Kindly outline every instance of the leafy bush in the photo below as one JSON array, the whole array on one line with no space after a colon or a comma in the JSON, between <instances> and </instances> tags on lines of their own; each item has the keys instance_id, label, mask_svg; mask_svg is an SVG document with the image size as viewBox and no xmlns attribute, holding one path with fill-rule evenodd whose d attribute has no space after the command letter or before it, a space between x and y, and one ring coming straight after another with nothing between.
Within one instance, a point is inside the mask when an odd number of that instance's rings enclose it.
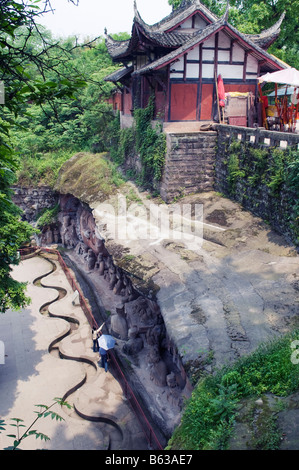
<instances>
[{"instance_id":1,"label":"leafy bush","mask_svg":"<svg viewBox=\"0 0 299 470\"><path fill-rule=\"evenodd\" d=\"M299 366L291 361L291 341L299 339L299 329L283 337L261 345L255 352L242 358L233 365L224 367L214 375L201 379L194 390L191 398L186 404L181 423L175 431L169 443L168 449L192 449L196 450L215 449L225 449L232 432L238 404L242 398L253 396L259 396L265 393L270 393L281 396L286 396L299 388Z\"/></svg>"},{"instance_id":2,"label":"leafy bush","mask_svg":"<svg viewBox=\"0 0 299 470\"><path fill-rule=\"evenodd\" d=\"M56 204L54 207L47 209L44 210L37 220L37 227L39 228L53 224L57 221L57 217L60 209L59 204Z\"/></svg>"},{"instance_id":3,"label":"leafy bush","mask_svg":"<svg viewBox=\"0 0 299 470\"><path fill-rule=\"evenodd\" d=\"M154 100L151 98L146 108L142 109L136 109L134 112L135 125L130 128L121 130L119 126L119 118L117 117L114 124L110 126L111 137L110 142L110 153L112 160L119 164L124 164L129 157L139 154L142 165L142 172L140 176L141 184L146 185L150 187L154 187L156 182L161 180L165 160L166 148L166 138L158 124L154 129L152 126L152 121L154 113Z\"/></svg>"},{"instance_id":4,"label":"leafy bush","mask_svg":"<svg viewBox=\"0 0 299 470\"><path fill-rule=\"evenodd\" d=\"M225 149L226 160L224 162L227 169L227 186L225 190L228 194L249 208L254 208L261 217L266 218L270 223L275 222L278 216L284 233L287 231L289 236L295 244L299 244L299 151L290 147L284 149L272 147L266 148L254 147L247 142L233 141ZM264 208L264 212L259 213L257 207L261 204Z\"/></svg>"}]
</instances>

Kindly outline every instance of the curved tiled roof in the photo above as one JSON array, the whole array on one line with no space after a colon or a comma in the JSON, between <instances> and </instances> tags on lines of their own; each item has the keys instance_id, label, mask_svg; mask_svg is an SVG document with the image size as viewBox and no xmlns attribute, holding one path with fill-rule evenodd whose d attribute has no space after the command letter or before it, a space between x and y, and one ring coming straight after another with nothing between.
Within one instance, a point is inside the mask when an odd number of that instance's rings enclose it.
<instances>
[{"instance_id":1,"label":"curved tiled roof","mask_svg":"<svg viewBox=\"0 0 299 470\"><path fill-rule=\"evenodd\" d=\"M119 57L126 54L128 50L130 43L130 39L122 41L117 41L113 39L110 35L106 35L106 44L108 51L108 52L113 59Z\"/></svg>"},{"instance_id":2,"label":"curved tiled roof","mask_svg":"<svg viewBox=\"0 0 299 470\"><path fill-rule=\"evenodd\" d=\"M265 30L264 30L259 34L253 35L255 34L245 34L244 36L252 41L259 46L264 49L268 49L269 46L276 40L279 35L280 31L280 27L285 16L285 12L283 12L278 21L271 27Z\"/></svg>"},{"instance_id":3,"label":"curved tiled roof","mask_svg":"<svg viewBox=\"0 0 299 470\"><path fill-rule=\"evenodd\" d=\"M103 79L106 81L110 81L115 83L124 78L130 74L131 74L133 70L133 66L128 66L130 67L124 67L110 74Z\"/></svg>"},{"instance_id":4,"label":"curved tiled roof","mask_svg":"<svg viewBox=\"0 0 299 470\"><path fill-rule=\"evenodd\" d=\"M274 70L286 68L285 64L281 62L281 61L264 50L235 28L226 22L225 17L217 22L208 26L202 31L198 31L196 34L180 47L160 58L142 67L132 74L142 74L159 69L176 60L185 53L211 36L223 29L228 35L234 39L239 39L242 43L243 47L259 60L266 59L267 61L269 70Z\"/></svg>"},{"instance_id":5,"label":"curved tiled roof","mask_svg":"<svg viewBox=\"0 0 299 470\"><path fill-rule=\"evenodd\" d=\"M143 21L137 9L136 1L134 1L134 17L131 38L125 41L116 41L109 35L106 36L106 44L109 53L114 60L119 59L131 54L137 45L136 39L136 27L147 38L158 46L168 48L179 47L194 36L195 32L173 31L174 28L187 18L197 12L201 12L208 22L213 23L220 19L208 10L205 6L201 4L199 0L192 0L182 4L179 8L175 10L169 15L159 22L153 25L149 25Z\"/></svg>"},{"instance_id":6,"label":"curved tiled roof","mask_svg":"<svg viewBox=\"0 0 299 470\"><path fill-rule=\"evenodd\" d=\"M172 32L165 34L166 33L157 32L145 31L138 28L146 38L152 42L158 47L173 48L181 46L194 36L194 32L189 33L179 32ZM139 41L138 34L134 31L130 39L123 41L117 41L112 38L109 34L106 38L106 45L109 53L111 57L115 60L126 56L131 54L138 46Z\"/></svg>"},{"instance_id":7,"label":"curved tiled roof","mask_svg":"<svg viewBox=\"0 0 299 470\"><path fill-rule=\"evenodd\" d=\"M173 11L166 17L160 21L155 24L151 25L146 24L142 19L137 9L136 0L134 0L134 10L135 16L134 20L144 27L146 30L156 32L168 32L172 30L184 20L192 15L197 12L201 13L207 19L210 24L219 20L219 18L214 14L204 5L198 0L192 0L187 2L183 2L180 7Z\"/></svg>"},{"instance_id":8,"label":"curved tiled roof","mask_svg":"<svg viewBox=\"0 0 299 470\"><path fill-rule=\"evenodd\" d=\"M179 56L190 48L202 41L222 26L227 25L228 34L235 38L239 37L247 49L260 58L263 57L275 63L276 59L271 56L265 51L273 41L277 38L280 31L280 27L284 17L284 13L280 18L272 27L256 35L250 34L243 34L231 25L227 23L229 8L229 1L227 5L224 15L220 18L213 14L198 0L185 0L181 6L161 21L153 25L146 24L142 19L137 9L136 0L134 0L134 17L131 38L125 41L115 41L109 34L106 38L106 43L108 51L112 58L116 61L123 59L131 59L138 48L140 43L140 34L153 45L157 47L161 47L171 50L159 59L152 62L143 67L135 73L141 73L158 68L163 64L169 63L173 59ZM180 23L197 12L202 15L208 23L204 29L191 31L182 29L178 30L174 30ZM281 63L277 64L280 68Z\"/></svg>"}]
</instances>

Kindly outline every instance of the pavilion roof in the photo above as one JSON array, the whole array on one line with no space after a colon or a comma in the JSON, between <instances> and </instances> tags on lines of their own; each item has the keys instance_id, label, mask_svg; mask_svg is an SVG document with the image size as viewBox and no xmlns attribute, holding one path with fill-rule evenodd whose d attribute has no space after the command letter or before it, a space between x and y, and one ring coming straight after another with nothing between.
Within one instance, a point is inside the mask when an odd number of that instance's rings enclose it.
<instances>
[{"instance_id":1,"label":"pavilion roof","mask_svg":"<svg viewBox=\"0 0 299 470\"><path fill-rule=\"evenodd\" d=\"M201 4L199 0L193 0L190 2L184 2L179 8L175 10L169 15L155 24L149 25L143 21L137 8L135 0L134 3L134 17L131 35L130 39L123 41L114 40L110 35L106 35L106 43L109 54L115 60L120 60L132 54L138 48L139 40L139 31L147 39L158 47L174 48L182 45L194 36L195 32L172 31L177 27L185 20L197 12L202 14L209 24L215 22L220 19L211 12L205 6Z\"/></svg>"},{"instance_id":2,"label":"pavilion roof","mask_svg":"<svg viewBox=\"0 0 299 470\"><path fill-rule=\"evenodd\" d=\"M252 54L258 60L262 60L266 61L265 69L270 70L285 69L287 65L260 47L257 42L252 40L251 35L247 35L243 34L227 22L227 11L220 20L209 25L203 30L199 30L180 47L172 51L160 58L146 65L134 72L134 74L143 74L153 70L157 70L178 59L189 50L193 48L218 32L222 30L233 39L237 39L242 44L243 48Z\"/></svg>"},{"instance_id":3,"label":"pavilion roof","mask_svg":"<svg viewBox=\"0 0 299 470\"><path fill-rule=\"evenodd\" d=\"M143 43L143 48L146 41L154 46L166 49L166 53L161 58L149 63L133 73L135 74L142 74L163 67L177 59L186 52L202 42L222 29L231 37L241 42L244 49L248 51L259 60L265 60L267 64L266 69L270 71L285 68L285 65L265 50L278 36L280 31L280 27L285 15L283 14L273 26L263 31L259 34L243 34L228 23L229 2L223 16L220 18L213 14L198 0L185 0L181 6L161 21L153 25L147 25L142 19L137 9L136 0L134 0L134 17L131 38L125 41L117 41L107 34L106 41L108 51L114 61L130 61L137 52L141 42ZM182 29L175 29L184 21L196 13L198 13L205 18L207 25L204 29L194 31Z\"/></svg>"}]
</instances>

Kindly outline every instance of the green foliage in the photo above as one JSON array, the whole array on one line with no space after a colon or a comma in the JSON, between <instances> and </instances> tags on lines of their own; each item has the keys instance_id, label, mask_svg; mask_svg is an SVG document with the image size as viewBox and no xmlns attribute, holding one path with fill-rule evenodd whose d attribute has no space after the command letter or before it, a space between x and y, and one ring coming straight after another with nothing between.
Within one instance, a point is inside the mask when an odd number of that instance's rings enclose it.
<instances>
[{"instance_id":1,"label":"green foliage","mask_svg":"<svg viewBox=\"0 0 299 470\"><path fill-rule=\"evenodd\" d=\"M51 187L53 188L56 182L60 168L72 155L71 152L60 150L61 151L42 153L37 153L35 157L31 156L23 159L20 162L18 171L16 172L17 178L17 184L25 187L42 185Z\"/></svg>"},{"instance_id":2,"label":"green foliage","mask_svg":"<svg viewBox=\"0 0 299 470\"><path fill-rule=\"evenodd\" d=\"M168 448L173 450L178 449L192 450L223 449L227 448L228 440L232 433L235 419L240 400L252 396L259 396L265 393L270 393L281 396L285 396L299 389L299 371L298 364L294 364L291 360L291 342L299 339L299 329L280 338L261 345L254 353L243 357L233 365L224 367L214 375L201 379L194 390L191 398L186 404L181 423L172 436ZM267 443L259 443L266 449ZM267 442L271 441L270 435Z\"/></svg>"},{"instance_id":3,"label":"green foliage","mask_svg":"<svg viewBox=\"0 0 299 470\"><path fill-rule=\"evenodd\" d=\"M238 153L239 150L240 152L241 147L240 143L236 142L235 142L230 146L231 153L229 154L227 167L228 169L228 180L230 193L235 193L236 189L237 182L239 178L243 178L245 175L245 171L240 169L240 161Z\"/></svg>"},{"instance_id":4,"label":"green foliage","mask_svg":"<svg viewBox=\"0 0 299 470\"><path fill-rule=\"evenodd\" d=\"M182 1L183 0L168 0L169 5L171 5L175 11L175 9L176 9L181 5Z\"/></svg>"},{"instance_id":5,"label":"green foliage","mask_svg":"<svg viewBox=\"0 0 299 470\"><path fill-rule=\"evenodd\" d=\"M123 164L130 156L139 155L142 165L141 184L146 185L149 187L154 187L156 182L160 181L164 167L166 150L166 137L158 123L154 129L152 123L154 112L154 101L152 97L145 109L136 109L134 112L135 125L131 128L127 129L120 129L118 116L115 120L114 123L110 128L110 133L111 137L110 142L110 153L112 160L119 164Z\"/></svg>"},{"instance_id":6,"label":"green foliage","mask_svg":"<svg viewBox=\"0 0 299 470\"><path fill-rule=\"evenodd\" d=\"M19 449L22 442L24 440L30 436L36 436L34 438L46 441L51 440L48 436L32 428L39 419L49 417L53 420L60 421L65 420L61 416L51 409L56 405L65 406L69 409L71 408L71 405L59 398L55 398L53 402L50 406L44 405L43 404L35 405L39 410L34 412L37 416L30 425L26 427L23 420L19 418L11 418L12 422L8 425L11 427L16 428L15 434L7 434L7 437L13 438L13 444L2 450L14 450ZM4 420L0 420L0 432L6 430L6 424ZM21 428L26 428L22 434L21 432Z\"/></svg>"},{"instance_id":7,"label":"green foliage","mask_svg":"<svg viewBox=\"0 0 299 470\"><path fill-rule=\"evenodd\" d=\"M104 77L117 68L112 63L103 39L99 39L88 46L77 46L75 40L70 38L57 45L53 42L51 53L55 57L58 49L69 49L67 60L59 61L56 66L56 73L69 77L74 77L75 86L72 86L71 96L66 97L56 93L51 99L41 104L28 104L23 107L23 111L19 116L13 133L15 146L21 161L34 157L39 153L60 152L74 153L80 151L102 152L109 147L108 134L109 125L114 117L111 106L106 102L114 86L110 83L104 81ZM54 73L52 69L43 71L48 84L52 83ZM63 81L64 86L69 86L70 79ZM42 44L37 41L36 48L41 48Z\"/></svg>"},{"instance_id":8,"label":"green foliage","mask_svg":"<svg viewBox=\"0 0 299 470\"><path fill-rule=\"evenodd\" d=\"M27 241L34 232L33 228L28 224L20 221L20 210L12 203L10 187L14 180L14 176L16 168L16 162L12 152L7 143L7 137L2 135L0 130L0 313L5 312L8 308L17 309L21 306L25 306L29 301L25 293L25 284L15 281L11 276L12 265L16 265L19 261L18 250L23 243Z\"/></svg>"},{"instance_id":9,"label":"green foliage","mask_svg":"<svg viewBox=\"0 0 299 470\"><path fill-rule=\"evenodd\" d=\"M0 311L3 312L10 308L17 309L26 305L29 301L25 293L25 284L15 281L11 276L12 266L19 263L18 251L22 244L28 241L33 232L32 226L20 221L20 211L12 204L10 186L15 180L15 174L18 168L18 162L13 147L12 130L17 125L20 130L19 116L23 115L23 129L28 131L30 127L25 118L29 103L48 106L55 110L54 102L72 99L76 91L84 85L82 78L74 69L68 75L62 68L66 63L70 51L57 44L55 49L53 43L48 42L50 35L46 33L42 34L36 21L40 12L36 1L14 0L7 0L0 4L0 78L5 87L5 104L1 105L0 130ZM47 135L47 140L51 142L51 136Z\"/></svg>"},{"instance_id":10,"label":"green foliage","mask_svg":"<svg viewBox=\"0 0 299 470\"><path fill-rule=\"evenodd\" d=\"M223 383L220 383L217 396L211 400L211 405L214 415L222 421L230 422L229 421L236 408L237 401L237 385L234 383L226 387Z\"/></svg>"},{"instance_id":11,"label":"green foliage","mask_svg":"<svg viewBox=\"0 0 299 470\"><path fill-rule=\"evenodd\" d=\"M287 164L287 168L286 183L288 186L298 194L299 194L299 162L298 153L294 151L292 151L290 156L290 160Z\"/></svg>"},{"instance_id":12,"label":"green foliage","mask_svg":"<svg viewBox=\"0 0 299 470\"><path fill-rule=\"evenodd\" d=\"M17 265L19 262L18 250L23 244L29 240L30 236L34 233L34 229L28 224L20 221L20 213L15 206L9 204L6 198L0 202L1 211L0 214L0 312L4 313L8 308L16 310L28 304L29 300L25 292L25 288L26 284L15 281L11 276L12 265Z\"/></svg>"},{"instance_id":13,"label":"green foliage","mask_svg":"<svg viewBox=\"0 0 299 470\"><path fill-rule=\"evenodd\" d=\"M43 226L48 226L57 222L57 218L59 211L60 206L57 203L54 207L47 209L44 210L42 214L40 214L37 220L37 227L40 228L45 227Z\"/></svg>"},{"instance_id":14,"label":"green foliage","mask_svg":"<svg viewBox=\"0 0 299 470\"><path fill-rule=\"evenodd\" d=\"M243 203L249 198L254 199L259 194L265 194L265 189L280 212L285 224L291 231L293 240L296 244L299 243L299 179L298 173L299 163L299 151L290 147L286 149L276 148L263 148L255 147L248 143L237 141L233 141L225 149L224 153L226 158L228 191L229 195Z\"/></svg>"},{"instance_id":15,"label":"green foliage","mask_svg":"<svg viewBox=\"0 0 299 470\"><path fill-rule=\"evenodd\" d=\"M128 128L121 130L119 128L118 139L118 145L113 154L113 146L110 152L113 160L119 164L124 164L129 157L134 156L135 146L136 132L134 127L130 127L132 128Z\"/></svg>"},{"instance_id":16,"label":"green foliage","mask_svg":"<svg viewBox=\"0 0 299 470\"><path fill-rule=\"evenodd\" d=\"M106 100L113 86L102 79L115 69L102 38L88 44L78 45L74 37L56 43L50 33L38 25L38 16L43 12L37 7L39 2L22 0L16 1L8 0L0 4L0 79L5 83L5 105L1 105L0 132L0 311L27 305L29 301L25 294L25 285L11 279L11 265L18 263L18 250L23 243L28 240L33 232L32 227L20 221L20 214L11 202L10 185L15 182L14 175L18 176L17 185L46 185L54 187L61 165L79 150L103 151L108 145L107 131L109 123L113 118L111 106L107 104Z\"/></svg>"},{"instance_id":17,"label":"green foliage","mask_svg":"<svg viewBox=\"0 0 299 470\"><path fill-rule=\"evenodd\" d=\"M141 145L139 150L143 167L143 182L160 181L161 179L165 161L166 147L166 138L159 128L154 129L149 125L148 125Z\"/></svg>"},{"instance_id":18,"label":"green foliage","mask_svg":"<svg viewBox=\"0 0 299 470\"><path fill-rule=\"evenodd\" d=\"M232 369L226 372L220 377L223 384L228 385L233 383L237 386L239 397L254 395L259 395L268 392L281 396L286 396L297 389L299 386L299 367L291 361L291 342L299 338L299 331L295 330L294 332L286 336L261 345L254 353L239 360Z\"/></svg>"}]
</instances>

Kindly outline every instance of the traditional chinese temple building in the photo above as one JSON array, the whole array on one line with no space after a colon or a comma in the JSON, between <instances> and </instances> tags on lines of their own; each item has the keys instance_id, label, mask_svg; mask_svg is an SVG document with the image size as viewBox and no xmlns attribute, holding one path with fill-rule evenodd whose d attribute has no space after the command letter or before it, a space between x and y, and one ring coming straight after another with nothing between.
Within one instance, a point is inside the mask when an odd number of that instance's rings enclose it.
<instances>
[{"instance_id":1,"label":"traditional chinese temple building","mask_svg":"<svg viewBox=\"0 0 299 470\"><path fill-rule=\"evenodd\" d=\"M219 110L219 96L218 91L219 77L224 87L226 93L249 95L246 101L246 115L240 125L252 125L256 118L257 90L257 79L261 74L280 70L288 66L266 51L278 36L284 15L270 28L256 35L242 33L228 23L228 7L220 19L198 0L185 0L182 5L165 18L153 25L146 24L141 17L134 1L134 18L130 40L118 41L106 34L106 44L113 61L124 65L121 69L105 78L118 85L120 92L115 95L114 107L120 110L123 117L129 121L134 109L146 106L151 95L155 96L155 117L165 122L189 121L212 121ZM232 119L241 113L236 110L230 114L230 124L239 124Z\"/></svg>"}]
</instances>

